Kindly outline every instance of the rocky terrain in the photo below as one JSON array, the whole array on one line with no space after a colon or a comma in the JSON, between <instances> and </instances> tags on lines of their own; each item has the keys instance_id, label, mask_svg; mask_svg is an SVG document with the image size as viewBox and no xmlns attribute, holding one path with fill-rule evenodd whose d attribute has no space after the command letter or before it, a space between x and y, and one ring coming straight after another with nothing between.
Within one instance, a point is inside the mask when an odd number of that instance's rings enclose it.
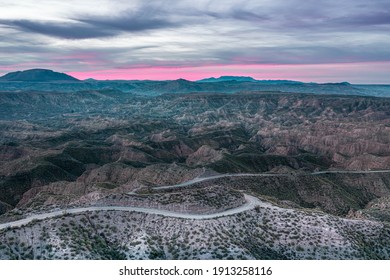
<instances>
[{"instance_id":1,"label":"rocky terrain","mask_svg":"<svg viewBox=\"0 0 390 280\"><path fill-rule=\"evenodd\" d=\"M141 259L348 259L388 259L390 247L390 203L390 99L346 94L321 94L248 91L221 93L224 87L218 82L201 82L220 89L213 92L198 92L204 89L194 88L194 93L176 94L176 88L166 82L157 95L151 94L152 87L143 94L111 88L76 91L7 90L0 93L0 225L54 211L64 211L63 215L35 221L15 227L4 227L0 233L0 259L116 259L120 258ZM189 215L205 215L223 213L245 205L245 194L257 197L269 204L242 212L214 218L198 219L173 217L135 211L144 208ZM104 206L133 207L134 211L98 211L70 214L67 209ZM223 81L240 88L245 81ZM187 81L177 81L181 88Z\"/></svg>"}]
</instances>

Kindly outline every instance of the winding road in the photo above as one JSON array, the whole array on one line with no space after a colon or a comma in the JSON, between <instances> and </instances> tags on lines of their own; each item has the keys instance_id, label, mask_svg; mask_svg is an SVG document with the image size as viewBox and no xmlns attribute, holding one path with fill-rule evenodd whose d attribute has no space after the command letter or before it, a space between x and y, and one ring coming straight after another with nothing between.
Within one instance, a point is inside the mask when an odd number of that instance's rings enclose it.
<instances>
[{"instance_id":1,"label":"winding road","mask_svg":"<svg viewBox=\"0 0 390 280\"><path fill-rule=\"evenodd\" d=\"M246 203L238 207L226 210L222 212L210 214L191 214L174 212L170 211L151 208L133 207L107 206L75 208L60 210L55 211L46 213L39 214L35 214L23 219L11 222L0 224L0 230L2 229L16 227L25 225L33 221L37 221L60 216L67 214L76 214L85 212L100 211L116 211L137 212L149 214L154 214L163 216L168 217L188 219L193 219L200 220L218 218L220 217L232 215L253 209L257 206L265 208L273 208L277 207L269 203L261 201L258 198L245 194L244 195Z\"/></svg>"},{"instance_id":2,"label":"winding road","mask_svg":"<svg viewBox=\"0 0 390 280\"><path fill-rule=\"evenodd\" d=\"M65 214L75 214L96 211L116 211L137 212L141 213L161 215L161 216L177 218L202 220L203 219L212 219L232 215L253 209L257 206L264 208L279 208L270 203L262 201L255 197L245 194L244 195L246 203L238 207L217 213L209 214L191 214L174 212L170 211L151 208L133 207L109 206L96 206L77 208L64 209L40 214L33 214L30 216L16 221L0 224L0 230L8 228L23 226L33 221L37 221L61 216ZM201 178L196 178L186 182L174 185L167 186L155 187L156 190L174 188L186 187L196 183L220 178L231 177L240 177L251 176L264 177L287 176L290 174L282 174L264 173L262 174L225 174L217 175ZM390 173L390 170L374 170L372 171L322 171L310 173L307 175L336 174L357 174L380 173Z\"/></svg>"},{"instance_id":3,"label":"winding road","mask_svg":"<svg viewBox=\"0 0 390 280\"><path fill-rule=\"evenodd\" d=\"M162 186L152 188L155 190L158 190L176 188L189 186L200 182L212 180L221 178L232 177L271 177L282 176L286 176L289 174L279 174L265 173L257 174L245 173L242 173L238 174L224 174L216 175L205 177L198 177L188 181L174 185Z\"/></svg>"},{"instance_id":4,"label":"winding road","mask_svg":"<svg viewBox=\"0 0 390 280\"><path fill-rule=\"evenodd\" d=\"M173 185L153 187L154 190L160 190L167 189L184 187L192 185L200 182L212 180L221 178L234 177L279 177L290 176L294 174L292 173L240 173L236 174L221 174L205 177L198 177L188 181L181 183ZM315 175L334 174L359 174L382 173L390 173L390 170L379 170L357 171L349 171L333 170L328 171L321 171L309 173L302 173L299 175L312 175L317 176Z\"/></svg>"}]
</instances>

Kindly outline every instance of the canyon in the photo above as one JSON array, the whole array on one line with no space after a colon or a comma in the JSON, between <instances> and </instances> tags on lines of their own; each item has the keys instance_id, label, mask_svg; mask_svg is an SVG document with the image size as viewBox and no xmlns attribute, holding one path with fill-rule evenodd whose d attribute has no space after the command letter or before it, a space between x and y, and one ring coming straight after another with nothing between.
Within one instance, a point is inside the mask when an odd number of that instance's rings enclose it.
<instances>
[{"instance_id":1,"label":"canyon","mask_svg":"<svg viewBox=\"0 0 390 280\"><path fill-rule=\"evenodd\" d=\"M33 83L29 82L0 82L0 259L389 259L390 253L390 101L385 90L375 96L366 92L367 87L344 84L310 85L281 80L274 85L248 80L230 80L227 76L221 81L190 82L183 80L162 82L142 81L115 82L79 81ZM313 92L293 91L299 87ZM279 90L264 90L265 86Z\"/></svg>"}]
</instances>

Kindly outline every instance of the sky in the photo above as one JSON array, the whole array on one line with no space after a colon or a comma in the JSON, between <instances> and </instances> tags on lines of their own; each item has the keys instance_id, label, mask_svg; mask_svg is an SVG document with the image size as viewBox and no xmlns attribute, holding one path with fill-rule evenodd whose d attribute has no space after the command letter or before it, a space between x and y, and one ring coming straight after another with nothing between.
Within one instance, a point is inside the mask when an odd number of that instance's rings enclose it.
<instances>
[{"instance_id":1,"label":"sky","mask_svg":"<svg viewBox=\"0 0 390 280\"><path fill-rule=\"evenodd\" d=\"M192 80L225 75L251 76L258 79L287 79L308 82L337 82L346 81L359 84L390 84L390 0L186 0L150 0L146 1L132 0L69 0L65 1L49 0L0 0L0 75L13 71L41 68L67 73L81 79L91 78L100 79L141 79L160 80L181 78Z\"/></svg>"}]
</instances>

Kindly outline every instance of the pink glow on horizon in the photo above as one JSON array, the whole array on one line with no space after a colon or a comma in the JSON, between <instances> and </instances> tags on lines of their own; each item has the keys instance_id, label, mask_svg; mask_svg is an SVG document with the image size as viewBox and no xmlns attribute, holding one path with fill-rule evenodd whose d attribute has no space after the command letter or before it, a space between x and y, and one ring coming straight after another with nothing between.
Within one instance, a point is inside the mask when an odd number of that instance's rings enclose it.
<instances>
[{"instance_id":1,"label":"pink glow on horizon","mask_svg":"<svg viewBox=\"0 0 390 280\"><path fill-rule=\"evenodd\" d=\"M193 81L205 78L224 76L250 76L256 79L263 80L269 79L274 80L280 79L295 80L306 82L336 82L347 81L353 83L382 84L390 84L390 61L329 64L297 64L275 65L267 64L263 65L255 64L210 65L194 66L163 66L131 65L127 68L87 71L65 71L63 61L71 57L74 59L82 59L86 57L83 53L69 56L59 57L57 61L51 61L51 64L45 63L24 62L17 65L6 65L1 67L0 72L0 76L9 72L25 70L33 68L43 68L66 73L82 80L89 78L93 78L99 80L173 80L181 78ZM93 63L91 65L84 63L83 67L94 69L97 65ZM88 56L90 60L95 59L94 55Z\"/></svg>"},{"instance_id":2,"label":"pink glow on horizon","mask_svg":"<svg viewBox=\"0 0 390 280\"><path fill-rule=\"evenodd\" d=\"M150 67L140 66L139 68L119 69L78 72L66 72L79 79L93 78L99 80L173 80L181 78L193 81L209 77L230 76L250 76L256 79L268 79L275 80L280 79L297 80L305 82L337 82L346 81L354 83L382 83L389 76L390 62L362 62L358 63L321 64L283 65L223 65L188 67Z\"/></svg>"}]
</instances>

